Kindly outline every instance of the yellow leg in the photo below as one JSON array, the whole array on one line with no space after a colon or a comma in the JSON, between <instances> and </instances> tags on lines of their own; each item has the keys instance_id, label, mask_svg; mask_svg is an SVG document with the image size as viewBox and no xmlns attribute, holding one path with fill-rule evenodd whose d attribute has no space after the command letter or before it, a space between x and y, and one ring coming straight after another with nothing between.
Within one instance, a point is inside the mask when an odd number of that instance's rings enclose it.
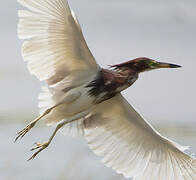
<instances>
[{"instance_id":1,"label":"yellow leg","mask_svg":"<svg viewBox=\"0 0 196 180\"><path fill-rule=\"evenodd\" d=\"M33 151L37 149L39 150L33 154L28 160L29 161L35 158L37 155L39 153L46 148L47 148L55 136L58 130L65 125L72 122L85 117L89 112L87 111L83 111L85 112L82 112L78 114L71 118L72 119L64 120L60 121L56 127L55 131L53 133L47 142L40 144L42 143L36 143L36 147L32 148L31 151Z\"/></svg>"},{"instance_id":2,"label":"yellow leg","mask_svg":"<svg viewBox=\"0 0 196 180\"><path fill-rule=\"evenodd\" d=\"M23 138L27 133L28 131L29 133L30 129L32 129L39 120L51 112L56 106L53 107L47 110L40 116L34 120L28 125L23 129L17 133L17 137L15 139L15 143L19 138Z\"/></svg>"},{"instance_id":3,"label":"yellow leg","mask_svg":"<svg viewBox=\"0 0 196 180\"><path fill-rule=\"evenodd\" d=\"M35 158L38 153L39 153L46 148L47 148L56 134L57 132L62 126L61 127L59 126L58 125L52 135L47 142L43 143L35 143L36 145L36 147L32 148L31 151L33 151L37 149L40 149L32 155L28 160L29 161Z\"/></svg>"}]
</instances>

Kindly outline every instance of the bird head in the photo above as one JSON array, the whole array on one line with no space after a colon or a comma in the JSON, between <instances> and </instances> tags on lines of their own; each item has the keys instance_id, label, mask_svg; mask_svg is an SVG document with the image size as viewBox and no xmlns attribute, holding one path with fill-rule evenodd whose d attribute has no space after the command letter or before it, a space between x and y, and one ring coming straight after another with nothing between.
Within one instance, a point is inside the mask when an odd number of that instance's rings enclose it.
<instances>
[{"instance_id":1,"label":"bird head","mask_svg":"<svg viewBox=\"0 0 196 180\"><path fill-rule=\"evenodd\" d=\"M180 66L175 64L160 62L154 60L149 58L143 57L139 57L141 58L137 58L123 63L111 66L112 67L116 69L117 70L122 70L122 71L127 69L131 69L137 71L138 73L147 71L156 69L165 68L178 68L182 66Z\"/></svg>"}]
</instances>

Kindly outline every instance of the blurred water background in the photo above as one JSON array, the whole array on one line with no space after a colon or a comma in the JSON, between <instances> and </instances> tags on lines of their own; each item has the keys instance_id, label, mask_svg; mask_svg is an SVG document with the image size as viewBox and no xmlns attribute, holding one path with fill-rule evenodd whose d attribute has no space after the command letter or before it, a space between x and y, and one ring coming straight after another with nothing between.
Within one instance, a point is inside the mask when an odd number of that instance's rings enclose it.
<instances>
[{"instance_id":1,"label":"blurred water background","mask_svg":"<svg viewBox=\"0 0 196 180\"><path fill-rule=\"evenodd\" d=\"M82 26L84 34L89 46L97 60L103 67L135 58L135 57L144 56L156 59L162 61L175 63L184 66L180 69L165 70L167 69L146 73L141 75L139 80L130 88L123 93L131 104L157 129L164 135L182 144L191 146L190 154L196 152L196 94L196 73L195 69L196 65L196 0L132 0L70 0L70 5L74 10ZM84 180L108 180L123 179L121 175L117 175L110 169L103 166L99 160L88 148L84 140L65 137L59 133L49 148L40 154L34 161L26 162L26 159L32 154L28 151L32 146L34 142L41 142L47 140L53 129L45 126L42 122L24 138L24 139L15 145L13 142L16 132L22 128L29 122L38 115L37 100L37 96L39 92L41 83L34 77L30 76L22 59L20 51L21 42L17 38L16 28L17 24L17 9L21 8L15 0L0 1L0 20L1 24L0 33L0 81L1 85L0 102L0 180Z\"/></svg>"}]
</instances>

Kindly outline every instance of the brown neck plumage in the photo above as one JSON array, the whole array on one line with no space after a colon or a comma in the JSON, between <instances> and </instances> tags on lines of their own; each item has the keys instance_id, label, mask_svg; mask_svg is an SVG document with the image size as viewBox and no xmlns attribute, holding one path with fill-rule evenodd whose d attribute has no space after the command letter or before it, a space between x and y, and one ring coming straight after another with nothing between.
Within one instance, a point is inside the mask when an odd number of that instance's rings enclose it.
<instances>
[{"instance_id":1,"label":"brown neck plumage","mask_svg":"<svg viewBox=\"0 0 196 180\"><path fill-rule=\"evenodd\" d=\"M132 85L137 79L138 78L138 74L135 71L129 70L128 69L124 71L115 70L101 69L101 70L97 75L95 79L87 85L88 89L90 86L89 95L95 97L96 101L94 102L98 103L111 98L117 94L118 93Z\"/></svg>"}]
</instances>

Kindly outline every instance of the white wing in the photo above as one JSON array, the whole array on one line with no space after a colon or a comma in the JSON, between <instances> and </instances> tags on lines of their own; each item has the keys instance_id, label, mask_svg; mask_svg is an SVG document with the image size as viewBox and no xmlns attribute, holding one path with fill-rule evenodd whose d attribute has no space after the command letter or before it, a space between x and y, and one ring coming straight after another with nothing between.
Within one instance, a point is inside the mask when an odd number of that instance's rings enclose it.
<instances>
[{"instance_id":1,"label":"white wing","mask_svg":"<svg viewBox=\"0 0 196 180\"><path fill-rule=\"evenodd\" d=\"M43 87L42 92L39 97L40 102L39 103L40 113L42 114L44 111L57 104L65 97L67 92L72 89L80 86L89 81L97 72L99 68L85 41L79 24L74 14L70 9L67 0L18 0L18 2L30 10L20 10L19 15L18 34L20 39L27 39L24 43L22 49L22 54L26 62L27 60L29 71L42 81L45 80L49 87ZM56 110L51 112L45 119L51 124L61 120L65 118L63 114L65 106L60 109L56 108ZM77 92L71 95L74 100L80 97ZM74 122L67 128L70 132L70 128L74 129Z\"/></svg>"},{"instance_id":2,"label":"white wing","mask_svg":"<svg viewBox=\"0 0 196 180\"><path fill-rule=\"evenodd\" d=\"M23 57L28 63L28 68L31 73L35 75L41 80L46 80L49 86L61 86L61 89L73 87L84 82L92 75L96 73L99 68L85 41L79 24L74 14L70 10L67 0L17 0L20 4L28 8L31 11L23 10L19 11L20 21L19 19L18 32L19 38L28 40L24 42L22 50Z\"/></svg>"},{"instance_id":3,"label":"white wing","mask_svg":"<svg viewBox=\"0 0 196 180\"><path fill-rule=\"evenodd\" d=\"M107 166L112 168L126 177L133 177L138 180L196 180L196 160L183 152L186 148L171 141L162 136L151 127L130 105L120 94L113 98L96 106L91 116L85 122L85 136L91 149L98 155L103 157L103 161Z\"/></svg>"}]
</instances>

